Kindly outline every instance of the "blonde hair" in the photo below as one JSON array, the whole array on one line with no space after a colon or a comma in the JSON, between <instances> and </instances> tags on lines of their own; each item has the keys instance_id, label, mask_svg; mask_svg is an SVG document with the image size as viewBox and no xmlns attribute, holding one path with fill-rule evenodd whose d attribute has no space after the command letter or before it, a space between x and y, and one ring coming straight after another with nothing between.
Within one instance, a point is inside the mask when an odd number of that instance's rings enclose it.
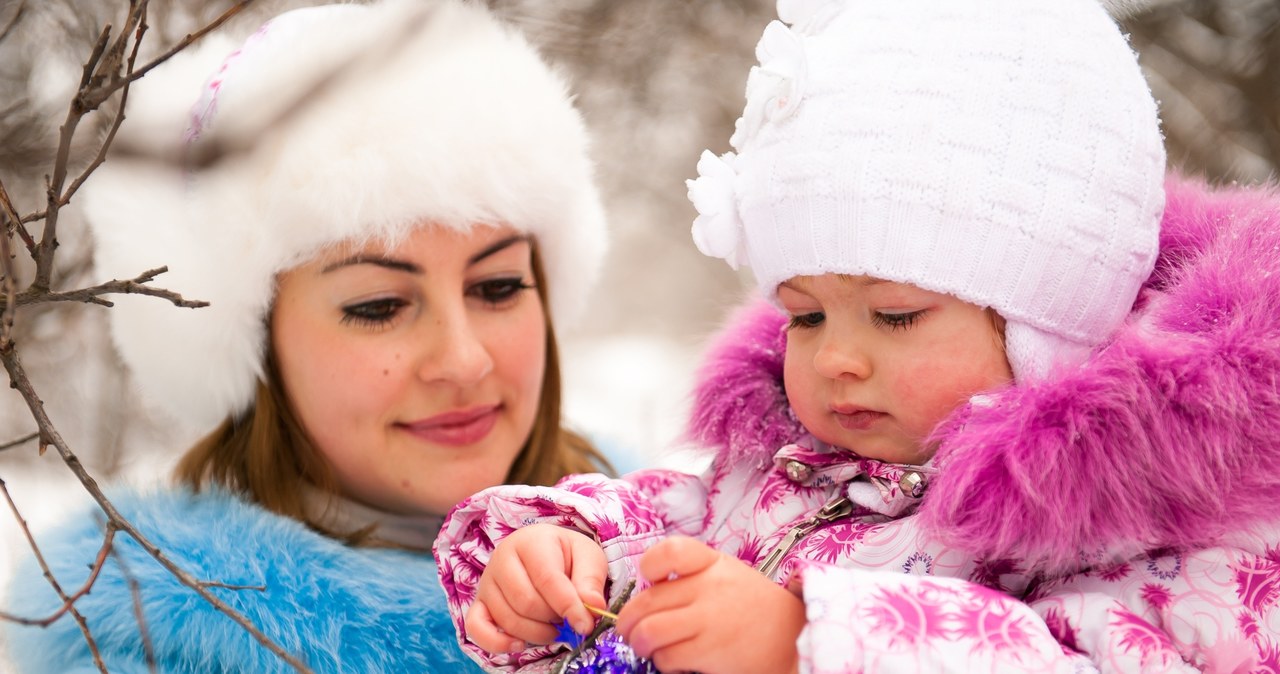
<instances>
[{"instance_id":1,"label":"blonde hair","mask_svg":"<svg viewBox=\"0 0 1280 674\"><path fill-rule=\"evenodd\" d=\"M323 526L306 506L305 495L308 485L327 493L338 493L337 478L298 420L283 388L273 349L267 348L263 378L258 381L253 404L245 413L231 416L184 454L175 468L174 479L198 492L209 486L223 487L239 493L269 510L304 523L323 534L354 544L365 542L371 529L338 533ZM611 464L587 439L563 426L561 415L561 382L557 344L547 302L545 275L536 245L531 255L536 291L542 300L546 342L545 370L537 413L531 433L506 476L505 484L550 485L568 474L597 471L614 472Z\"/></svg>"}]
</instances>

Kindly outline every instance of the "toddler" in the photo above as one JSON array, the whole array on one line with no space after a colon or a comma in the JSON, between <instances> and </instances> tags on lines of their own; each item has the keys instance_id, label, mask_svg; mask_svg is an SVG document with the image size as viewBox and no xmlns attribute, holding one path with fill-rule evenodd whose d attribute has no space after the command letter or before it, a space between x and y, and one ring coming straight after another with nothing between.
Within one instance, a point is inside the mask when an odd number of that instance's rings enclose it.
<instances>
[{"instance_id":1,"label":"toddler","mask_svg":"<svg viewBox=\"0 0 1280 674\"><path fill-rule=\"evenodd\" d=\"M603 607L639 581L617 618L617 633L662 670L719 673L942 671L1253 671L1276 667L1280 651L1280 532L1273 509L1280 487L1272 467L1280 454L1280 276L1280 198L1268 190L1216 191L1166 175L1155 104L1125 38L1096 0L870 0L783 2L759 44L731 154L704 154L689 193L699 213L692 234L702 252L751 268L768 303L741 311L713 348L694 403L693 435L718 451L705 476L645 470L616 481L593 475L568 477L555 488L509 486L487 490L456 507L436 544L437 559L464 646L491 670L550 671L560 653L555 626L563 619L582 634L594 626L586 606Z\"/></svg>"}]
</instances>

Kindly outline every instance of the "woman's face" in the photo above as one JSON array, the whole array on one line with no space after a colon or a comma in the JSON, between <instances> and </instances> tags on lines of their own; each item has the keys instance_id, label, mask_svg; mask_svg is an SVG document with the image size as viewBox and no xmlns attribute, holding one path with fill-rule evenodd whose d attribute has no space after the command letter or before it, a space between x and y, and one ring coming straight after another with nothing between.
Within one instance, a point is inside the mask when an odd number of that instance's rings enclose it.
<instances>
[{"instance_id":1,"label":"woman's face","mask_svg":"<svg viewBox=\"0 0 1280 674\"><path fill-rule=\"evenodd\" d=\"M340 246L279 276L272 322L273 345L285 391L304 429L335 471L342 493L355 500L396 514L442 514L471 493L502 482L530 434L538 407L546 360L545 320L532 269L530 241L510 229L476 226L462 233L444 227L422 226L395 247L379 244Z\"/></svg>"}]
</instances>

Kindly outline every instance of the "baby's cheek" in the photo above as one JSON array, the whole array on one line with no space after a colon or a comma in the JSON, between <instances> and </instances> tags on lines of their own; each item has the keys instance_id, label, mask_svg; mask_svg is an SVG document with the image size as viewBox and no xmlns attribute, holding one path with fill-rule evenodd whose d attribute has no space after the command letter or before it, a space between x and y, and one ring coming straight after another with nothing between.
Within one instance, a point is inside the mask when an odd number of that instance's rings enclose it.
<instances>
[{"instance_id":1,"label":"baby's cheek","mask_svg":"<svg viewBox=\"0 0 1280 674\"><path fill-rule=\"evenodd\" d=\"M908 411L903 415L909 432L919 438L929 435L938 424L972 395L980 390L985 380L981 383L945 363L923 363L907 369L897 383L897 399Z\"/></svg>"}]
</instances>

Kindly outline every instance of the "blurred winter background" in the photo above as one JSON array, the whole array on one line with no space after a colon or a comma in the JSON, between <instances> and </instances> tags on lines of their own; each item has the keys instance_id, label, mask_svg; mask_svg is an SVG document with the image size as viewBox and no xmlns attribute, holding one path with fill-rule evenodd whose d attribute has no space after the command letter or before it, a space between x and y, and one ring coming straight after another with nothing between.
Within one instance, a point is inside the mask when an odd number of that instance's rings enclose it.
<instances>
[{"instance_id":1,"label":"blurred winter background","mask_svg":"<svg viewBox=\"0 0 1280 674\"><path fill-rule=\"evenodd\" d=\"M596 136L595 155L613 219L613 250L587 322L563 338L568 415L577 427L609 445L634 450L642 462L695 468L699 461L681 448L680 437L693 372L705 337L747 292L748 278L698 254L688 238L693 213L683 187L702 148L723 152L740 106L756 39L775 11L767 0L490 0L488 4L520 27L574 78L579 104ZM1172 165L1217 181L1258 181L1273 177L1280 162L1280 3L1275 0L1131 0L1123 23L1139 53L1162 111ZM138 407L106 337L103 307L65 303L19 309L13 333L21 358L55 425L99 482L158 480L191 439L183 429L159 424ZM125 0L0 0L0 178L21 214L41 209L61 123L91 45L105 23L120 24ZM69 506L88 499L54 451L38 456L33 422L20 396L6 387L0 393L0 479L37 535ZM231 0L151 0L144 55L155 54L221 13ZM72 202L60 224L56 289L100 283L90 264L90 246ZM0 505L0 594L12 561L30 553L8 505ZM277 12L316 1L260 0L222 29L241 36ZM108 125L104 116L86 118L71 164L82 167ZM30 282L31 262L18 254L18 289ZM7 671L0 642L0 672Z\"/></svg>"}]
</instances>

